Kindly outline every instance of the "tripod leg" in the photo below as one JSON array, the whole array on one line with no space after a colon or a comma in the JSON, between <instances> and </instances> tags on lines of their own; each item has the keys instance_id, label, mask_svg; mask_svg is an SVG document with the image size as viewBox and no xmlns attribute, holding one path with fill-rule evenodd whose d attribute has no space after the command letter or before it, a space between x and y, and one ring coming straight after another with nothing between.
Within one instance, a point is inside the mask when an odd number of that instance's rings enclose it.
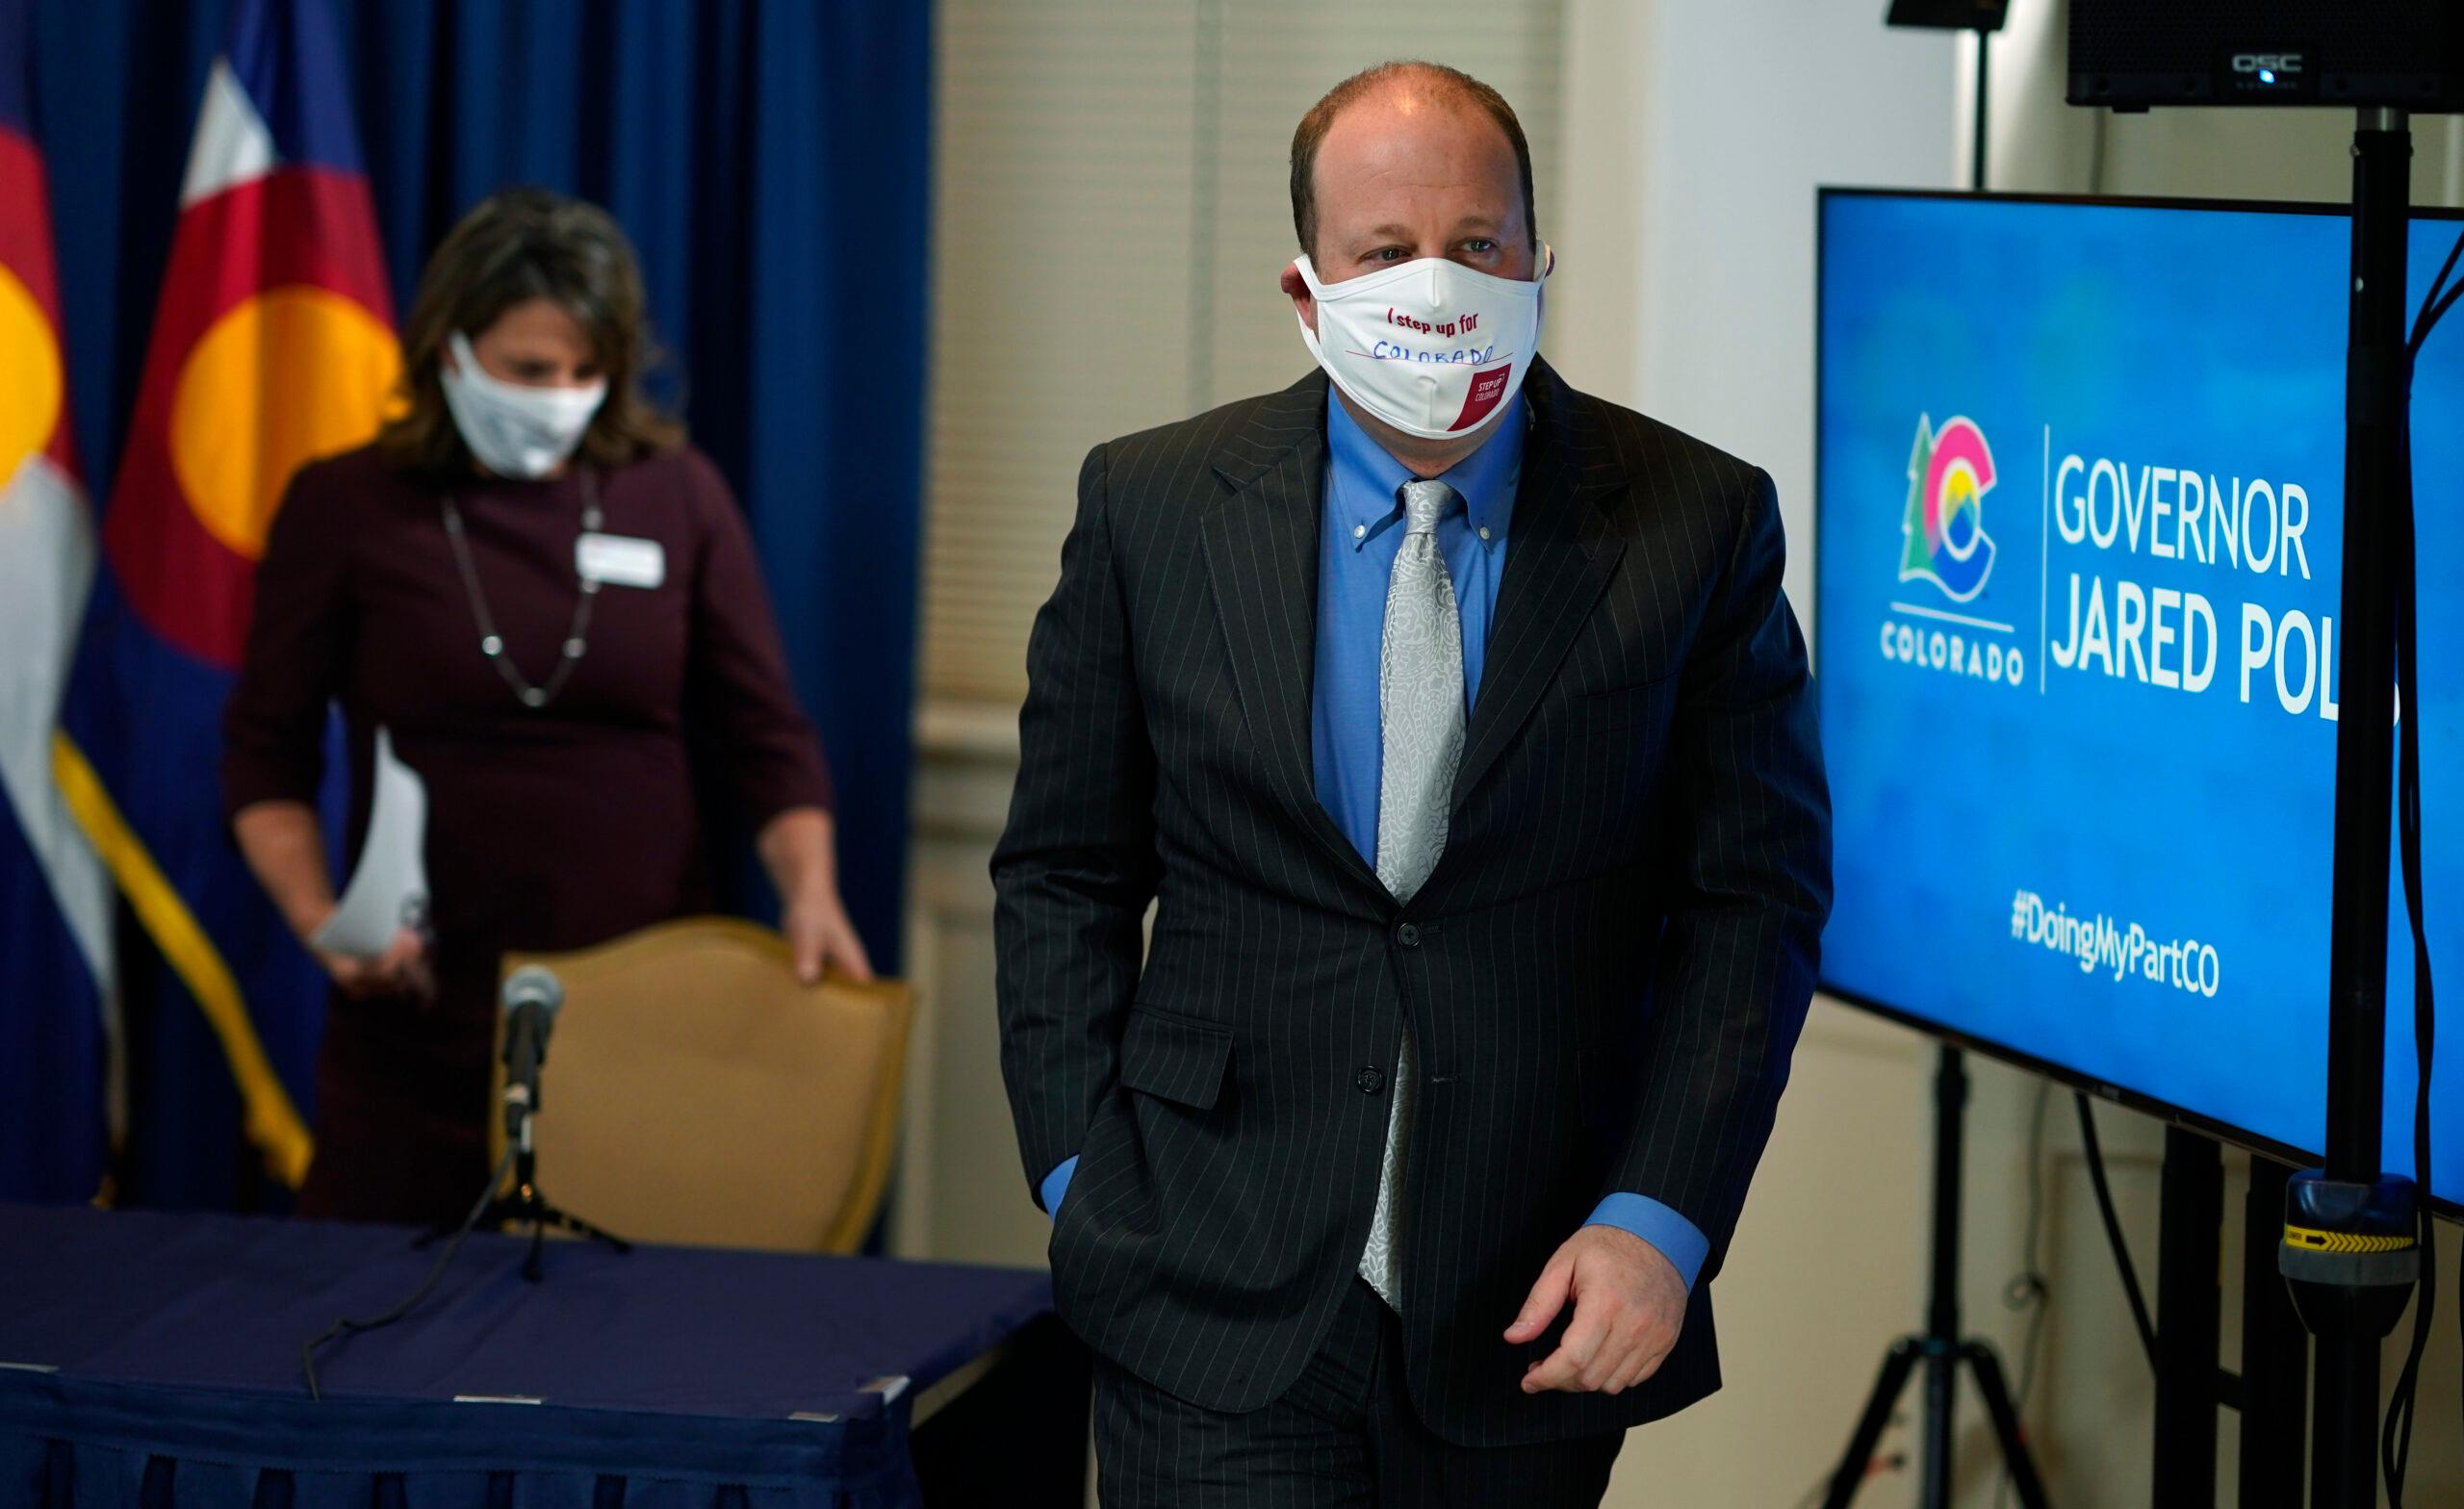
<instances>
[{"instance_id":1,"label":"tripod leg","mask_svg":"<svg viewBox=\"0 0 2464 1509\"><path fill-rule=\"evenodd\" d=\"M1890 1415L1922 1351L1915 1339L1902 1338L1889 1350L1869 1398L1832 1480L1823 1509L1847 1509L1865 1476Z\"/></svg>"},{"instance_id":2,"label":"tripod leg","mask_svg":"<svg viewBox=\"0 0 2464 1509\"><path fill-rule=\"evenodd\" d=\"M591 1240L603 1243L621 1255L631 1252L631 1243L588 1220L551 1205L540 1206L540 1219L562 1230Z\"/></svg>"},{"instance_id":3,"label":"tripod leg","mask_svg":"<svg viewBox=\"0 0 2464 1509\"><path fill-rule=\"evenodd\" d=\"M1989 1347L1972 1341L1962 1347L1962 1355L1975 1371L1977 1382L2022 1509L2047 1509L2046 1496L2028 1448L1997 1356Z\"/></svg>"},{"instance_id":4,"label":"tripod leg","mask_svg":"<svg viewBox=\"0 0 2464 1509\"><path fill-rule=\"evenodd\" d=\"M630 1242L585 1219L558 1212L557 1223L565 1229L588 1240L603 1243L619 1254L630 1253Z\"/></svg>"}]
</instances>

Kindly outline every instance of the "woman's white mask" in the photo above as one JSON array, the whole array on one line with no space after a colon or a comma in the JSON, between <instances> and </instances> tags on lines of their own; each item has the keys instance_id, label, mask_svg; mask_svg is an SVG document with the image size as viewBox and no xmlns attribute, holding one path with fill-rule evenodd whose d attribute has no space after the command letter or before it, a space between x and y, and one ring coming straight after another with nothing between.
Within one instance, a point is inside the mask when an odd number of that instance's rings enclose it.
<instances>
[{"instance_id":1,"label":"woman's white mask","mask_svg":"<svg viewBox=\"0 0 2464 1509\"><path fill-rule=\"evenodd\" d=\"M453 363L440 363L439 374L446 401L464 441L479 463L491 473L513 478L535 479L553 472L575 452L607 394L604 380L583 387L543 387L507 382L490 375L479 364L466 334L456 331L449 338Z\"/></svg>"}]
</instances>

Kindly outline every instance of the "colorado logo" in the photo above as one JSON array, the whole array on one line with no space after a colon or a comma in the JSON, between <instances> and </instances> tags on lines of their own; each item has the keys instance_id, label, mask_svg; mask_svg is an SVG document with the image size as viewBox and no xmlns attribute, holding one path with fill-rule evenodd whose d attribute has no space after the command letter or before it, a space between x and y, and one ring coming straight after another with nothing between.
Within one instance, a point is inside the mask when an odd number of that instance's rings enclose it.
<instances>
[{"instance_id":1,"label":"colorado logo","mask_svg":"<svg viewBox=\"0 0 2464 1509\"><path fill-rule=\"evenodd\" d=\"M1902 526L1905 539L1898 579L1931 581L1953 601L1969 602L1983 590L1990 573L1996 548L1982 526L1983 497L1995 485L1995 467L1987 441L1975 423L1961 416L1947 421L1938 433L1931 431L1927 418L1920 416L1909 470L1910 491Z\"/></svg>"}]
</instances>

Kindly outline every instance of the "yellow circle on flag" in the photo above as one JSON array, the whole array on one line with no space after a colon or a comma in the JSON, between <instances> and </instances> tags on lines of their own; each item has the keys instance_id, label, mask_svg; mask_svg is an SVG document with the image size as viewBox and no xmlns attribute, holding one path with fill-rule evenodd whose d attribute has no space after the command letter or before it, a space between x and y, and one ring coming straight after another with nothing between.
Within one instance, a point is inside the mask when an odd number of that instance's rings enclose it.
<instances>
[{"instance_id":1,"label":"yellow circle on flag","mask_svg":"<svg viewBox=\"0 0 2464 1509\"><path fill-rule=\"evenodd\" d=\"M169 454L189 506L211 535L245 559L257 559L285 487L302 464L357 447L373 437L399 371L399 351L393 332L353 300L327 290L296 284L271 289L244 300L221 317L195 345L178 377L169 422Z\"/></svg>"},{"instance_id":2,"label":"yellow circle on flag","mask_svg":"<svg viewBox=\"0 0 2464 1509\"><path fill-rule=\"evenodd\" d=\"M0 265L0 490L7 487L28 457L46 448L57 424L63 400L63 365L54 328L31 292L9 268Z\"/></svg>"}]
</instances>

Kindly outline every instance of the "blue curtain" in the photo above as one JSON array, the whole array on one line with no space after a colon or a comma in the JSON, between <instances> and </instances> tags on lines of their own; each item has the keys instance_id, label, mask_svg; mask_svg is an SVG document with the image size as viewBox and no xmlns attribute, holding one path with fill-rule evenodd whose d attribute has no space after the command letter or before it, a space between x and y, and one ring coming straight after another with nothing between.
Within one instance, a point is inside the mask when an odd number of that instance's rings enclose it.
<instances>
[{"instance_id":1,"label":"blue curtain","mask_svg":"<svg viewBox=\"0 0 2464 1509\"><path fill-rule=\"evenodd\" d=\"M879 967L898 966L916 606L929 209L930 5L921 0L328 0L342 36L398 315L430 246L472 203L508 184L538 183L604 203L638 244L669 369L660 381L739 493L760 550L801 699L818 725L838 783L842 881L850 909ZM93 498L106 499L157 298L203 80L224 35L228 0L35 0L36 130L49 164L77 435Z\"/></svg>"}]
</instances>

